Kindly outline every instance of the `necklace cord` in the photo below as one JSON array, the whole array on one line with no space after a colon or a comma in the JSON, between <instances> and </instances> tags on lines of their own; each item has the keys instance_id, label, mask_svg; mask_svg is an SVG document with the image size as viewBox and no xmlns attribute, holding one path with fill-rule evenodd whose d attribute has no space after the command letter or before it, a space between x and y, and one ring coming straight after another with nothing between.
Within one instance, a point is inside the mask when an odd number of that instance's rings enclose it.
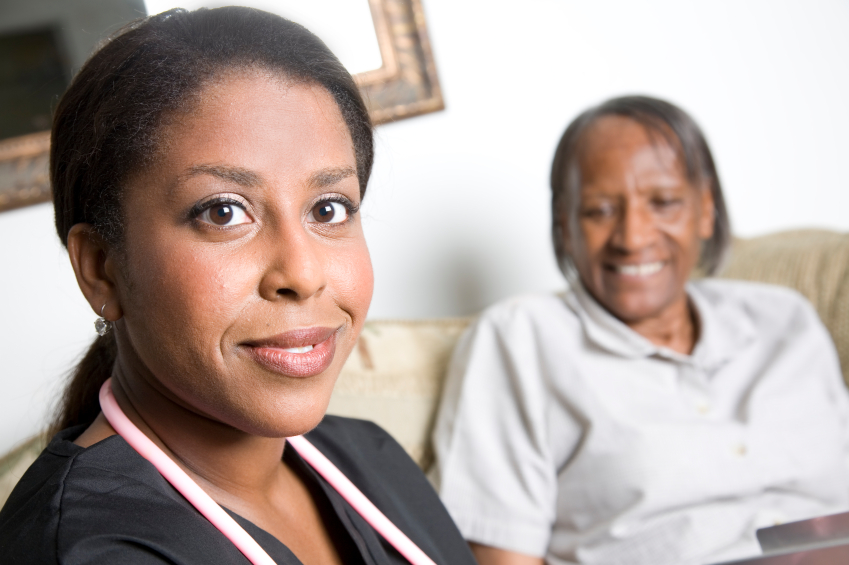
<instances>
[{"instance_id":1,"label":"necklace cord","mask_svg":"<svg viewBox=\"0 0 849 565\"><path fill-rule=\"evenodd\" d=\"M100 390L99 397L101 408L108 422L129 445L156 468L165 479L242 552L253 565L275 565L274 561L250 535L183 470L128 419L114 398L110 378L105 381ZM399 529L328 459L303 436L286 438L289 443L362 517L402 555L413 565L436 565L433 561Z\"/></svg>"},{"instance_id":2,"label":"necklace cord","mask_svg":"<svg viewBox=\"0 0 849 565\"><path fill-rule=\"evenodd\" d=\"M111 388L111 377L102 384L99 396L101 408L106 418L119 435L136 451L153 465L168 482L241 551L253 565L275 565L274 561L251 536L186 473L127 418L116 401Z\"/></svg>"},{"instance_id":3,"label":"necklace cord","mask_svg":"<svg viewBox=\"0 0 849 565\"><path fill-rule=\"evenodd\" d=\"M436 565L433 561L373 504L332 462L313 445L301 435L287 438L288 442L300 455L305 460L335 488L339 493L367 522L413 565Z\"/></svg>"}]
</instances>

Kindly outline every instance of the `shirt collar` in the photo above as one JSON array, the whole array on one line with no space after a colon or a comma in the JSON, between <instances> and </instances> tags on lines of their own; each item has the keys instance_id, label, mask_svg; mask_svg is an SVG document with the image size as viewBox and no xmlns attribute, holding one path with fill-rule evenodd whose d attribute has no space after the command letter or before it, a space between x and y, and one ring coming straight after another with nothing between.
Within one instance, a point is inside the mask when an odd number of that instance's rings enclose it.
<instances>
[{"instance_id":1,"label":"shirt collar","mask_svg":"<svg viewBox=\"0 0 849 565\"><path fill-rule=\"evenodd\" d=\"M700 330L699 339L691 355L685 355L656 345L630 328L611 314L592 297L583 285L576 273L566 272L570 290L563 297L565 302L578 316L588 339L600 348L623 357L635 359L655 356L695 366L707 370L713 369L723 364L754 339L756 331L754 325L742 308L737 308L722 299L720 293L704 293L697 283L688 283L686 287L688 297L696 312Z\"/></svg>"},{"instance_id":2,"label":"shirt collar","mask_svg":"<svg viewBox=\"0 0 849 565\"><path fill-rule=\"evenodd\" d=\"M740 351L748 346L758 336L754 322L746 309L720 288L712 287L710 279L705 280L688 283L687 293L700 319L700 337L690 357L695 365L709 369L717 368L731 359Z\"/></svg>"}]
</instances>

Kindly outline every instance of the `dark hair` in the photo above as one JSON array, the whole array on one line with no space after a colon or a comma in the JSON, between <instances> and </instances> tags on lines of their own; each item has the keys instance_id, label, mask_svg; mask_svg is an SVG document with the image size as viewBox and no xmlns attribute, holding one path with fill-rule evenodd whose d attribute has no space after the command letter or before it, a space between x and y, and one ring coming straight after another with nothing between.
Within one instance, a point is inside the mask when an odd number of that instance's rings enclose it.
<instances>
[{"instance_id":1,"label":"dark hair","mask_svg":"<svg viewBox=\"0 0 849 565\"><path fill-rule=\"evenodd\" d=\"M365 104L350 74L322 41L304 27L273 14L241 6L191 11L177 9L135 21L118 32L96 51L78 73L56 108L51 136L50 169L57 232L64 246L71 226L87 222L111 245L120 246L123 240L122 188L130 176L149 164L155 157L168 116L191 110L204 86L227 71L258 69L297 83L320 84L333 96L348 127L354 147L361 197L365 194L374 156L372 125ZM115 339L109 335L97 338L72 374L51 430L92 422L100 411L96 392L110 374L117 354Z\"/></svg>"},{"instance_id":2,"label":"dark hair","mask_svg":"<svg viewBox=\"0 0 849 565\"><path fill-rule=\"evenodd\" d=\"M573 230L570 236L577 237L577 213L580 202L581 176L579 157L580 146L584 133L599 119L605 116L620 116L629 118L641 124L649 131L663 136L670 145L681 152L688 180L695 186L709 185L715 206L713 235L703 246L699 262L700 269L706 274L715 274L721 266L731 240L730 223L716 167L706 139L697 124L686 112L669 102L645 96L626 96L612 99L585 111L572 121L562 136L554 155L550 181L552 193L552 235L555 251L561 270L566 271L572 260L563 244L564 227L560 221L564 211L568 222L564 229Z\"/></svg>"}]
</instances>

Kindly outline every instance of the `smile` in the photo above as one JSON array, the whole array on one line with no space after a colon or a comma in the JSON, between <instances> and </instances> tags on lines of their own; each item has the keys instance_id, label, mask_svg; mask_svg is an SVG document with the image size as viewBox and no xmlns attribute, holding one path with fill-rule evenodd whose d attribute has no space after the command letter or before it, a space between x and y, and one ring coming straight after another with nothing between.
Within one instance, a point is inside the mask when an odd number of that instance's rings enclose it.
<instances>
[{"instance_id":1,"label":"smile","mask_svg":"<svg viewBox=\"0 0 849 565\"><path fill-rule=\"evenodd\" d=\"M242 348L255 362L266 369L284 376L299 378L316 376L324 372L332 364L335 354L336 337L338 328L329 328L317 327L295 330L260 340L243 343Z\"/></svg>"},{"instance_id":2,"label":"smile","mask_svg":"<svg viewBox=\"0 0 849 565\"><path fill-rule=\"evenodd\" d=\"M314 345L306 345L308 346L299 347L287 348L283 350L287 352L296 354L300 354L308 352L314 350Z\"/></svg>"},{"instance_id":3,"label":"smile","mask_svg":"<svg viewBox=\"0 0 849 565\"><path fill-rule=\"evenodd\" d=\"M646 277L654 274L660 271L664 266L666 262L660 261L656 262L631 265L613 265L612 268L615 272L626 276L641 277Z\"/></svg>"}]
</instances>

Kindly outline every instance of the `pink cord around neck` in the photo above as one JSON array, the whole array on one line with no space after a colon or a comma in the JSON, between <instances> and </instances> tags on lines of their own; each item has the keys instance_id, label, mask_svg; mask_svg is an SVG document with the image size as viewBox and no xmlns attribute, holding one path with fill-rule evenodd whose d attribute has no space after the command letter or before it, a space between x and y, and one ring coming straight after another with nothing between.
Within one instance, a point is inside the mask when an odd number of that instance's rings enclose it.
<instances>
[{"instance_id":1,"label":"pink cord around neck","mask_svg":"<svg viewBox=\"0 0 849 565\"><path fill-rule=\"evenodd\" d=\"M433 561L382 513L338 468L307 440L302 435L286 438L289 443L318 473L322 475L357 512L401 554L413 565L436 565Z\"/></svg>"},{"instance_id":2,"label":"pink cord around neck","mask_svg":"<svg viewBox=\"0 0 849 565\"><path fill-rule=\"evenodd\" d=\"M127 418L112 394L111 378L105 381L100 390L99 398L102 411L110 424L127 443L158 470L162 476L243 553L253 565L275 565L274 561L242 527L172 460ZM327 480L364 519L413 565L436 565L433 561L402 532L331 462L307 440L301 436L287 438L287 442L320 474Z\"/></svg>"}]
</instances>

